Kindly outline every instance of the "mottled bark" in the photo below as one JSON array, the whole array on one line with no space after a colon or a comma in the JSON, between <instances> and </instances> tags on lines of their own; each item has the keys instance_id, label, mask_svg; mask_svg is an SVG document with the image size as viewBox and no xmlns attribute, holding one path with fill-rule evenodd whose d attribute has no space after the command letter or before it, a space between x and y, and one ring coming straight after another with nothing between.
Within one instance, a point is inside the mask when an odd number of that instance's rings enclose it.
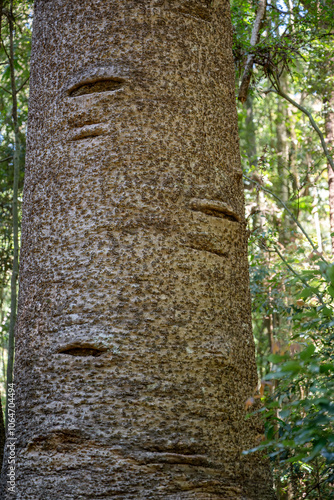
<instances>
[{"instance_id":1,"label":"mottled bark","mask_svg":"<svg viewBox=\"0 0 334 500\"><path fill-rule=\"evenodd\" d=\"M243 197L235 103L229 2L225 0L94 0L38 0L35 6L30 107L22 237L21 278L15 375L17 404L17 500L101 499L270 499L274 497L267 463L255 454L242 458L241 451L254 445L263 433L257 420L245 420L245 402L257 384L251 324Z\"/></svg>"}]
</instances>

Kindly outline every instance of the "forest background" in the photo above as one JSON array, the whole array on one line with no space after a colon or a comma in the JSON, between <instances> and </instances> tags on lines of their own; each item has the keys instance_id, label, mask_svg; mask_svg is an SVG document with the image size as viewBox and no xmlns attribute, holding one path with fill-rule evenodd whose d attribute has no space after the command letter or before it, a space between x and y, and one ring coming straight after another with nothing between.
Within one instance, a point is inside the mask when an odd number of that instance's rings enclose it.
<instances>
[{"instance_id":1,"label":"forest background","mask_svg":"<svg viewBox=\"0 0 334 500\"><path fill-rule=\"evenodd\" d=\"M269 455L273 470L276 493L279 499L334 499L334 349L334 261L334 23L334 0L231 0L231 7L234 36L233 50L236 70L236 97L238 105L241 155L244 177L249 244L250 277L253 311L253 322L259 378L254 394L245 404L249 412L260 412L264 420L265 435L261 436L257 447L244 453L262 450ZM6 407L6 391L12 379L18 280L20 228L29 86L29 64L33 10L33 2L29 0L0 0L1 39L0 44L0 391L5 423ZM4 438L4 428L0 412L0 456Z\"/></svg>"}]
</instances>

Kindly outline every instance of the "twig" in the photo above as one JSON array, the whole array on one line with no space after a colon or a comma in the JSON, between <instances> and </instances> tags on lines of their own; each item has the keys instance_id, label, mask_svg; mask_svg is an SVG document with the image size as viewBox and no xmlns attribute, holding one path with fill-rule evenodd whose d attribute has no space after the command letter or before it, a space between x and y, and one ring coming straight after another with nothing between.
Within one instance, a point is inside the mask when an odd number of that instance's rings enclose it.
<instances>
[{"instance_id":1,"label":"twig","mask_svg":"<svg viewBox=\"0 0 334 500\"><path fill-rule=\"evenodd\" d=\"M255 57L254 52L248 55L246 62L242 79L239 90L238 98L242 103L246 102L248 93L249 86L252 74L252 69ZM261 26L265 16L267 0L259 0L259 2L255 21L253 27L250 44L253 47L258 43L259 39L259 34Z\"/></svg>"}]
</instances>

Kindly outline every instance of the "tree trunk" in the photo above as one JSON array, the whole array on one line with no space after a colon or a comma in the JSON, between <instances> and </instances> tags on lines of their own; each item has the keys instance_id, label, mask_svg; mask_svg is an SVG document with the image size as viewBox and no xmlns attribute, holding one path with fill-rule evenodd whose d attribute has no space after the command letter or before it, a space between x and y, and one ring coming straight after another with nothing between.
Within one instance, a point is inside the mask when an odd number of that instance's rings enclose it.
<instances>
[{"instance_id":1,"label":"tree trunk","mask_svg":"<svg viewBox=\"0 0 334 500\"><path fill-rule=\"evenodd\" d=\"M288 184L289 176L288 166L289 162L289 148L287 132L286 126L287 120L287 108L285 104L282 99L278 98L277 103L277 126L276 130L277 136L277 157L278 175L281 183L280 190L280 196L282 200L286 204L289 200L289 188Z\"/></svg>"},{"instance_id":2,"label":"tree trunk","mask_svg":"<svg viewBox=\"0 0 334 500\"><path fill-rule=\"evenodd\" d=\"M145 1L37 0L35 7L28 144L22 236L21 275L15 379L17 391L17 499L208 499L274 499L267 463L255 454L242 458L241 451L255 445L262 432L258 420L245 420L245 402L257 384L251 324L242 179L238 146L229 2L225 0L159 0Z\"/></svg>"}]
</instances>

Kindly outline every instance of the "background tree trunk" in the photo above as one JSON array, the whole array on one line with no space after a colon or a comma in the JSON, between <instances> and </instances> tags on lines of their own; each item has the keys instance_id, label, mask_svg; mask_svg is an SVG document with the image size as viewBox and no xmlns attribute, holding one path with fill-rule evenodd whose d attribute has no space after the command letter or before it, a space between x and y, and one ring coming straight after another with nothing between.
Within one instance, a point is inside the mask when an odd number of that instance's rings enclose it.
<instances>
[{"instance_id":1,"label":"background tree trunk","mask_svg":"<svg viewBox=\"0 0 334 500\"><path fill-rule=\"evenodd\" d=\"M263 432L257 420L245 420L245 402L257 384L251 324L242 181L238 144L229 2L225 0L107 1L37 0L35 7L27 167L25 185L16 369L17 401L17 498L26 500L106 498L149 499L270 499L274 497L267 463L255 454L242 459L241 451L255 445Z\"/></svg>"}]
</instances>

